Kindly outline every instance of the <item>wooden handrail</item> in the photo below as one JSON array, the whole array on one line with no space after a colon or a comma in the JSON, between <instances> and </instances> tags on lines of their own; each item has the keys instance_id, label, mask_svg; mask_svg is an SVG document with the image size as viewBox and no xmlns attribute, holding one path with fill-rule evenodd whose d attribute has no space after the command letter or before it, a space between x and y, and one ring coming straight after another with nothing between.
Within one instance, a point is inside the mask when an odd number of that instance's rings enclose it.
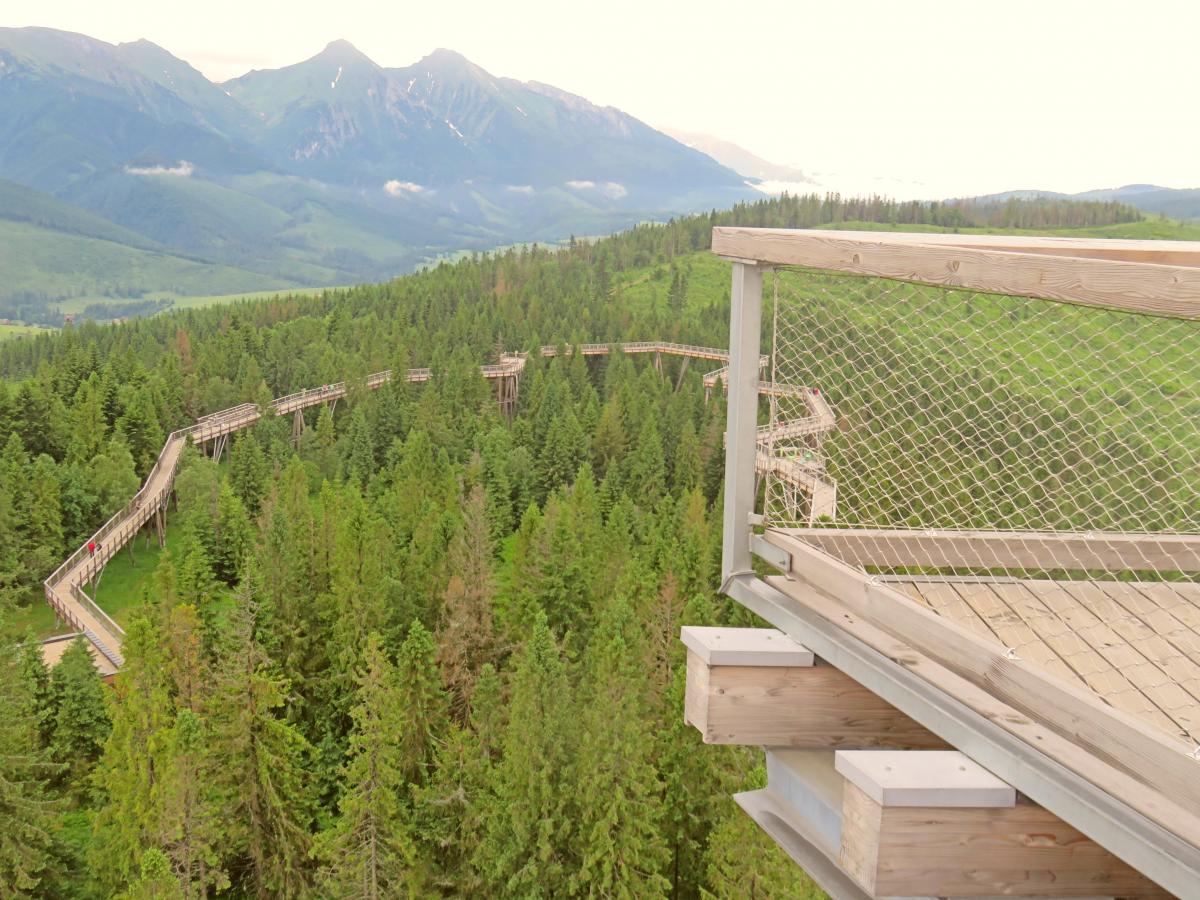
<instances>
[{"instance_id":1,"label":"wooden handrail","mask_svg":"<svg viewBox=\"0 0 1200 900\"><path fill-rule=\"evenodd\" d=\"M718 256L770 266L795 266L989 293L1067 302L1137 313L1200 320L1200 242L1118 241L994 236L772 229L723 226L713 229L712 250Z\"/></svg>"}]
</instances>

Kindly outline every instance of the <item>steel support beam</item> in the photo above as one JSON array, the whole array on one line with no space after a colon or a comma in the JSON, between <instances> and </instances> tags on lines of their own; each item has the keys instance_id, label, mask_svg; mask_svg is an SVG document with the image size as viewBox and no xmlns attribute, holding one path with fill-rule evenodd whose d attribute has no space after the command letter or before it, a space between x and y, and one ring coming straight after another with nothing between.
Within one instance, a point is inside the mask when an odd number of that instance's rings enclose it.
<instances>
[{"instance_id":1,"label":"steel support beam","mask_svg":"<svg viewBox=\"0 0 1200 900\"><path fill-rule=\"evenodd\" d=\"M763 270L757 266L735 261L732 278L725 473L722 560L722 581L728 579L731 575L751 571L749 518L755 501L757 422L762 305Z\"/></svg>"},{"instance_id":2,"label":"steel support beam","mask_svg":"<svg viewBox=\"0 0 1200 900\"><path fill-rule=\"evenodd\" d=\"M1196 885L1200 884L1200 850L1143 816L1103 790L929 683L902 665L886 657L752 574L737 574L727 580L721 590L940 737L1160 885L1182 897L1197 897Z\"/></svg>"}]
</instances>

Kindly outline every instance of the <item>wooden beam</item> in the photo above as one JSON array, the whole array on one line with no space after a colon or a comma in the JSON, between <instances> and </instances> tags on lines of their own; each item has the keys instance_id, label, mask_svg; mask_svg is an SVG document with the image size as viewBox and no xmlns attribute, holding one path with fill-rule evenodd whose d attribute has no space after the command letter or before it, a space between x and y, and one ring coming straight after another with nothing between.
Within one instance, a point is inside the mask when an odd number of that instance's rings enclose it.
<instances>
[{"instance_id":1,"label":"wooden beam","mask_svg":"<svg viewBox=\"0 0 1200 900\"><path fill-rule=\"evenodd\" d=\"M905 246L930 246L1005 252L1036 253L1055 256L1100 259L1115 261L1152 263L1195 267L1200 266L1200 242L1188 241L1055 237L1028 235L995 235L923 232L886 232L826 229L760 229L750 229L757 233L769 232L787 235L795 232L824 235L844 241Z\"/></svg>"},{"instance_id":2,"label":"wooden beam","mask_svg":"<svg viewBox=\"0 0 1200 900\"><path fill-rule=\"evenodd\" d=\"M863 618L1008 703L1168 797L1176 798L1200 810L1200 762L1190 755L1192 747L1180 739L1152 729L1133 716L1107 705L1094 693L1059 680L958 624L916 604L906 595L785 534L769 532L766 540L793 554L791 573L837 601L847 613Z\"/></svg>"},{"instance_id":3,"label":"wooden beam","mask_svg":"<svg viewBox=\"0 0 1200 900\"><path fill-rule=\"evenodd\" d=\"M901 566L982 569L1149 571L1200 571L1200 535L1144 534L957 531L888 529L817 528L773 529L806 543L852 565L890 567Z\"/></svg>"},{"instance_id":4,"label":"wooden beam","mask_svg":"<svg viewBox=\"0 0 1200 900\"><path fill-rule=\"evenodd\" d=\"M811 653L774 629L686 629L685 642L689 645L685 700L685 721L699 729L706 743L823 749L861 747L938 748L946 743L835 668L814 659ZM757 660L757 664L721 664L720 660ZM776 646L762 649L773 641Z\"/></svg>"},{"instance_id":5,"label":"wooden beam","mask_svg":"<svg viewBox=\"0 0 1200 900\"><path fill-rule=\"evenodd\" d=\"M949 896L954 897L1095 897L1102 896L1158 898L1170 895L1058 817L1028 800L959 753L837 753L837 770L849 776L843 786L839 863L845 872L875 897Z\"/></svg>"},{"instance_id":6,"label":"wooden beam","mask_svg":"<svg viewBox=\"0 0 1200 900\"><path fill-rule=\"evenodd\" d=\"M894 233L769 229L722 226L713 229L712 251L718 255L755 259L766 264L800 266L967 290L1060 301L1148 314L1200 319L1200 266L1167 264L1085 257L1086 247L1049 242L1036 246L978 249L979 242L972 236L973 246L932 239L938 236L900 237ZM1200 244L1176 250L1176 256L1158 255L1163 259L1192 259L1193 252L1200 256ZM1155 252L1152 247L1126 248L1125 255ZM1090 253L1104 250L1098 242Z\"/></svg>"}]
</instances>

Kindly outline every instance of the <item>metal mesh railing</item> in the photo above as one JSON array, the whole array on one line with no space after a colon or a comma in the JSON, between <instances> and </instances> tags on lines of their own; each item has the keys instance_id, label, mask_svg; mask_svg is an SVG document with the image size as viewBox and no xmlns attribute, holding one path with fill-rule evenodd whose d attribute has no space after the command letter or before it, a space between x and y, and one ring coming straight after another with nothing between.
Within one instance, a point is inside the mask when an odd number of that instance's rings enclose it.
<instances>
[{"instance_id":1,"label":"metal mesh railing","mask_svg":"<svg viewBox=\"0 0 1200 900\"><path fill-rule=\"evenodd\" d=\"M769 379L781 388L767 396L768 418L758 437L764 520L771 526L822 530L818 544L873 572L945 572L1100 580L1196 580L1200 567L1200 339L1200 322L808 270L780 269L774 274L774 305L764 319L771 333Z\"/></svg>"}]
</instances>

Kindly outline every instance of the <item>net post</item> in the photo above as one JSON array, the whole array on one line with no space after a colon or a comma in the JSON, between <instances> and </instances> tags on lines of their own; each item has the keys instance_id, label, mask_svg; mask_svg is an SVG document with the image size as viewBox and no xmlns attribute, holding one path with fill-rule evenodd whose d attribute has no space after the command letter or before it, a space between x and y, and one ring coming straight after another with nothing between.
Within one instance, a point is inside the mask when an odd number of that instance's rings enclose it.
<instances>
[{"instance_id":1,"label":"net post","mask_svg":"<svg viewBox=\"0 0 1200 900\"><path fill-rule=\"evenodd\" d=\"M733 575L751 570L750 535L749 517L754 507L762 303L763 268L755 263L734 261L732 274L727 420L725 437L726 455L724 493L722 559L722 583Z\"/></svg>"}]
</instances>

